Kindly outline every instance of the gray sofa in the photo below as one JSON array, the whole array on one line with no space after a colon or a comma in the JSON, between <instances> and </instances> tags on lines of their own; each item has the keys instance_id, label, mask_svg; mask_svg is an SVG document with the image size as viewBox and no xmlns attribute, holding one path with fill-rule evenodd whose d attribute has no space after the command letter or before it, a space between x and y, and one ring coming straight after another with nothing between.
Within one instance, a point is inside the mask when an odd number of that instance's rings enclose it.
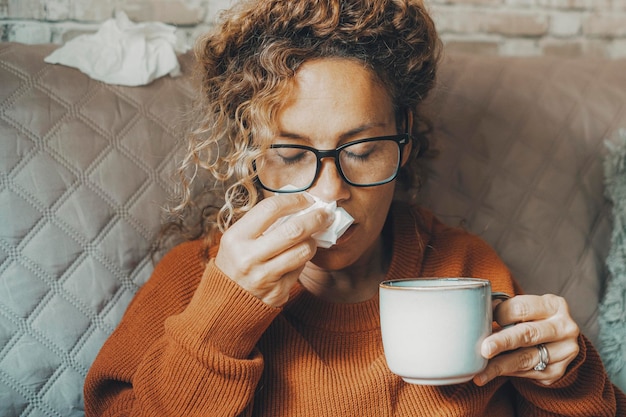
<instances>
[{"instance_id":1,"label":"gray sofa","mask_svg":"<svg viewBox=\"0 0 626 417\"><path fill-rule=\"evenodd\" d=\"M189 82L190 56L181 57L184 77L159 79L148 86L128 88L102 84L73 69L43 63L43 58L57 46L0 43L0 416L82 416L82 381L100 346L119 321L134 292L149 278L153 264L148 250L161 221L161 208L172 191L171 174L178 160L194 89ZM528 293L556 293L568 298L574 318L591 339L599 345L598 309L608 277L605 261L610 245L612 207L604 195L602 160L606 151L603 141L616 136L619 127L626 127L626 61L592 61L549 58L512 58L448 55L442 64L438 88L423 107L433 119L435 144L442 153L432 165L431 180L418 198L447 222L477 232L497 249Z\"/></svg>"}]
</instances>

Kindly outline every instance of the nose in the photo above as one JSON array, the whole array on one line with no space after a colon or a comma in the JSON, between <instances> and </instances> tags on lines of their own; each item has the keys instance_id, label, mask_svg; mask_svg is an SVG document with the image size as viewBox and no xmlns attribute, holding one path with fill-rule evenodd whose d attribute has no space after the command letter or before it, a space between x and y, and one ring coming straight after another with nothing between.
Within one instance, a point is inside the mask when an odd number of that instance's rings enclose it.
<instances>
[{"instance_id":1,"label":"nose","mask_svg":"<svg viewBox=\"0 0 626 417\"><path fill-rule=\"evenodd\" d=\"M350 194L349 186L342 178L335 164L334 158L324 158L321 162L321 168L317 179L313 185L308 191L315 196L327 202L344 200L349 198Z\"/></svg>"}]
</instances>

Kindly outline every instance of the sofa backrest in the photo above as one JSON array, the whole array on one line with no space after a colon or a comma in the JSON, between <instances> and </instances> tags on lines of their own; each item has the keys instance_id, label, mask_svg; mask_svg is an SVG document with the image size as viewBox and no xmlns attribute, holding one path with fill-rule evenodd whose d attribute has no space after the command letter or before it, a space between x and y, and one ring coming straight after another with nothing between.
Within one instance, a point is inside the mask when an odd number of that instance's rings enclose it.
<instances>
[{"instance_id":1,"label":"sofa backrest","mask_svg":"<svg viewBox=\"0 0 626 417\"><path fill-rule=\"evenodd\" d=\"M610 206L604 195L603 160L606 150L604 141L616 137L620 128L626 128L626 60L578 60L549 57L525 58L453 55L444 60L437 89L425 107L434 121L434 141L441 154L433 164L433 174L424 191L423 201L448 223L460 225L484 238L496 249L528 294L554 293L564 296L570 304L572 314L585 334L597 343L598 337L598 305L607 277L605 262L610 244L611 227Z\"/></svg>"},{"instance_id":2,"label":"sofa backrest","mask_svg":"<svg viewBox=\"0 0 626 417\"><path fill-rule=\"evenodd\" d=\"M42 59L56 47L52 45L29 46L5 42L0 45L0 416L82 415L82 382L101 345L119 321L130 299L152 272L149 247L159 227L162 206L172 191L171 176L177 161L194 90L187 77L159 79L148 86L131 88L101 84L73 69L45 64ZM575 318L593 339L597 334L597 304L606 278L604 264L610 232L609 208L603 197L601 160L604 139L626 123L626 73L623 62L457 56L447 57L441 67L439 86L425 106L435 125L434 140L442 155L433 163L432 179L420 198L448 223L462 225L482 236L497 249L529 293L561 293L570 301ZM190 58L182 58L183 73L189 74Z\"/></svg>"}]
</instances>

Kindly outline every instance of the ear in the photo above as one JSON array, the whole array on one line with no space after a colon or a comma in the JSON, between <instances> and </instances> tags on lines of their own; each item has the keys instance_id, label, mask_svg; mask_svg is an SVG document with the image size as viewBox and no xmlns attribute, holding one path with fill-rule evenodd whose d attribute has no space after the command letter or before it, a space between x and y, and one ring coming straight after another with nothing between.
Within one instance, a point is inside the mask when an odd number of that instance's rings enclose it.
<instances>
[{"instance_id":1,"label":"ear","mask_svg":"<svg viewBox=\"0 0 626 417\"><path fill-rule=\"evenodd\" d=\"M408 160L411 153L413 142L411 138L409 138L408 142L403 149L403 153L402 157L401 166L404 166ZM405 132L409 133L409 136L411 137L413 122L413 113L407 109L405 119Z\"/></svg>"}]
</instances>

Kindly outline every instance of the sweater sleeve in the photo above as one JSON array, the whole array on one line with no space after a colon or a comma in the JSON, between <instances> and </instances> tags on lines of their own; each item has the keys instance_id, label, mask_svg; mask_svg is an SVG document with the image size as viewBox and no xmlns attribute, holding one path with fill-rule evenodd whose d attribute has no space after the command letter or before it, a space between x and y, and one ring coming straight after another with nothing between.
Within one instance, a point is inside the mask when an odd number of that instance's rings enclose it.
<instances>
[{"instance_id":1,"label":"sweater sleeve","mask_svg":"<svg viewBox=\"0 0 626 417\"><path fill-rule=\"evenodd\" d=\"M529 415L541 417L548 416L594 417L609 416L626 416L626 396L615 386L611 382L604 369L600 356L589 340L582 333L579 337L579 344L580 350L576 359L570 364L566 373L561 379L551 386L545 386L531 380L519 378L512 378L511 380L518 393L518 408L520 415Z\"/></svg>"},{"instance_id":2,"label":"sweater sleeve","mask_svg":"<svg viewBox=\"0 0 626 417\"><path fill-rule=\"evenodd\" d=\"M265 304L249 294L222 273L211 260L206 264L201 260L200 244L189 243L176 248L159 263L150 279L134 298L117 329L105 343L88 373L84 388L86 416L243 416L250 415L255 390L263 370L263 358L255 347L257 341L281 310Z\"/></svg>"}]
</instances>

